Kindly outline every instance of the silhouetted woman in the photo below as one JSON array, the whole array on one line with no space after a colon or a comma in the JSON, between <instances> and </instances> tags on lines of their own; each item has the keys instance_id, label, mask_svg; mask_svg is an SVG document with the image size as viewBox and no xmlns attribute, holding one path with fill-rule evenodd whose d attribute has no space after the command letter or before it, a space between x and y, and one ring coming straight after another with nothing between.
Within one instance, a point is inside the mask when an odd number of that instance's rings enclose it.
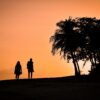
<instances>
[{"instance_id":1,"label":"silhouetted woman","mask_svg":"<svg viewBox=\"0 0 100 100\"><path fill-rule=\"evenodd\" d=\"M16 63L14 74L16 75L15 78L18 79L19 79L19 77L22 73L22 68L20 62L21 61L17 61L17 65Z\"/></svg>"},{"instance_id":2,"label":"silhouetted woman","mask_svg":"<svg viewBox=\"0 0 100 100\"><path fill-rule=\"evenodd\" d=\"M30 61L27 62L28 75L29 80L31 78L32 80L32 76L34 71L33 66L33 62L31 57Z\"/></svg>"}]
</instances>

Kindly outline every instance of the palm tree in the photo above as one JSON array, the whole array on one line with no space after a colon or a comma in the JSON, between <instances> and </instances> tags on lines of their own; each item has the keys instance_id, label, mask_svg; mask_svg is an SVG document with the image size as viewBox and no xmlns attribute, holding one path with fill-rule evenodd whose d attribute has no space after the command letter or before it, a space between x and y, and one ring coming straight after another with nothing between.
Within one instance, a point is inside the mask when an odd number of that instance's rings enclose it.
<instances>
[{"instance_id":1,"label":"palm tree","mask_svg":"<svg viewBox=\"0 0 100 100\"><path fill-rule=\"evenodd\" d=\"M78 54L79 50L79 48L78 48L80 44L80 35L78 31L77 24L74 19L70 18L69 19L64 21L59 21L61 22L57 23L57 25L59 28L59 30L58 28L53 36L51 36L50 41L51 41L53 42L52 47L52 53L55 54L58 50L60 54L60 55L64 57L64 59L71 60L71 58L74 65L75 73L76 76L80 75L80 71L78 62L79 60L78 56L75 56Z\"/></svg>"},{"instance_id":2,"label":"palm tree","mask_svg":"<svg viewBox=\"0 0 100 100\"><path fill-rule=\"evenodd\" d=\"M95 18L90 18L84 17L79 19L81 24L80 26L80 30L82 31L83 34L84 32L85 38L88 37L88 43L87 41L88 45L84 47L86 48L84 49L87 49L87 53L86 56L87 54L86 59L88 57L90 61L92 66L91 65L91 69L95 68L97 64L99 59L98 58L100 55L100 47L99 42L100 44L100 37L99 39L100 35L99 37L100 31L100 20L99 20Z\"/></svg>"},{"instance_id":3,"label":"palm tree","mask_svg":"<svg viewBox=\"0 0 100 100\"><path fill-rule=\"evenodd\" d=\"M69 17L69 19L67 20L58 22L57 25L59 27L56 31L52 37L51 35L50 41L53 42L52 47L52 52L54 55L58 51L60 54L62 56L69 61L69 60L73 60L72 61L74 65L75 73L76 76L80 75L80 71L79 64L78 65L79 60L83 60L85 64L89 59L91 63L91 70L92 70L97 67L98 62L100 66L100 44L99 46L100 40L99 36L100 32L100 20L95 18L90 18L86 17L78 18L73 19Z\"/></svg>"},{"instance_id":4,"label":"palm tree","mask_svg":"<svg viewBox=\"0 0 100 100\"><path fill-rule=\"evenodd\" d=\"M99 69L100 65L100 43L99 45L100 41L100 34L99 36L100 32L100 19L92 18L82 17L84 18L79 18L79 20L80 26L79 26L81 31L85 36L85 38L89 38L87 40L87 44L85 44L85 52L86 50L85 55L85 62L89 60L90 60L91 64L91 66L90 75L98 77L96 76L99 76L100 78L100 73L99 75L100 71L100 67Z\"/></svg>"}]
</instances>

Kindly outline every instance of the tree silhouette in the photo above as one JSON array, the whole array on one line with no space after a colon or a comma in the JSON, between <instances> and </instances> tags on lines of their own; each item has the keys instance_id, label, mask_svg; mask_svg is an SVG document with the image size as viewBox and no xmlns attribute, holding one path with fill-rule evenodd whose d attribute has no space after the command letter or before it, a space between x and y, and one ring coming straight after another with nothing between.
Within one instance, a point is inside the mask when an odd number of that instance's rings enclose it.
<instances>
[{"instance_id":1,"label":"tree silhouette","mask_svg":"<svg viewBox=\"0 0 100 100\"><path fill-rule=\"evenodd\" d=\"M54 42L53 43L52 48L52 53L54 54L58 51L60 52L60 56L61 54L64 58L65 60L67 56L67 58L68 62L71 58L74 65L75 70L75 74L76 76L80 75L80 71L78 61L79 60L77 56L75 55L77 54L79 50L76 48L78 48L80 39L79 40L80 35L78 31L77 24L74 19L70 18L69 19L64 21L59 21L61 22L57 23L57 25L59 28L59 30L58 28L53 36L51 36L50 41Z\"/></svg>"},{"instance_id":2,"label":"tree silhouette","mask_svg":"<svg viewBox=\"0 0 100 100\"><path fill-rule=\"evenodd\" d=\"M99 46L100 40L100 35L99 37L100 31L100 19L92 18L82 17L84 18L81 18L79 19L81 23L80 31L81 30L84 34L86 39L87 38L88 38L88 42L86 46L85 47L86 51L85 56L86 54L85 58L87 60L85 61L90 60L91 64L91 71L93 71L93 73L98 73L98 70L97 72L96 68L99 69L99 68L96 67L99 66L100 66L100 44Z\"/></svg>"},{"instance_id":3,"label":"tree silhouette","mask_svg":"<svg viewBox=\"0 0 100 100\"><path fill-rule=\"evenodd\" d=\"M100 28L100 20L95 18L91 18L85 17L72 19L70 16L69 18L64 21L61 21L57 23L57 25L59 28L55 31L54 35L50 37L50 41L53 42L52 47L52 54L56 54L57 52L61 53L59 54L65 58L63 59L72 60L73 64L74 64L75 74L76 76L80 75L79 61L82 60L84 61L84 65L88 59L91 63L91 70L95 68L98 63L100 63L100 48L99 44L100 40L99 38Z\"/></svg>"}]
</instances>

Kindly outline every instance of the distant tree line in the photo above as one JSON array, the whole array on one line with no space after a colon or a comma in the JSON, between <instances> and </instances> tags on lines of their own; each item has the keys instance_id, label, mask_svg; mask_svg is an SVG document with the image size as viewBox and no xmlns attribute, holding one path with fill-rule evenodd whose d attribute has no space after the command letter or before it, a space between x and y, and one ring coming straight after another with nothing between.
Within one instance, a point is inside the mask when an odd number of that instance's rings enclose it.
<instances>
[{"instance_id":1,"label":"distant tree line","mask_svg":"<svg viewBox=\"0 0 100 100\"><path fill-rule=\"evenodd\" d=\"M70 18L63 20L65 21L61 21L56 24L58 27L55 32L53 36L50 37L50 41L52 42L52 53L54 56L58 51L60 55L69 62L69 61L73 61L72 62L74 66L75 72L75 76L79 76L80 75L80 71L79 62L80 60L84 61L84 66L87 61L90 61L91 65L91 73L95 70L100 63L100 31L100 19L94 18L96 17L92 18L88 17L74 18L68 17Z\"/></svg>"}]
</instances>

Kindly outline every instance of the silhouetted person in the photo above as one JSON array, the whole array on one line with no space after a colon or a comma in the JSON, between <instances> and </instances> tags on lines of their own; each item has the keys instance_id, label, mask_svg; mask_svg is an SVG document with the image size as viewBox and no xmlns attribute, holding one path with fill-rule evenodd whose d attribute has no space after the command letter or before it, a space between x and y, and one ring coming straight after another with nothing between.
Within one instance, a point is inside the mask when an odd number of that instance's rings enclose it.
<instances>
[{"instance_id":1,"label":"silhouetted person","mask_svg":"<svg viewBox=\"0 0 100 100\"><path fill-rule=\"evenodd\" d=\"M28 75L29 80L31 78L32 80L32 76L34 71L33 66L33 62L31 57L30 61L27 62Z\"/></svg>"},{"instance_id":2,"label":"silhouetted person","mask_svg":"<svg viewBox=\"0 0 100 100\"><path fill-rule=\"evenodd\" d=\"M19 79L19 77L22 73L22 68L20 62L21 61L17 61L15 68L14 75L15 73L15 78L18 79Z\"/></svg>"}]
</instances>

